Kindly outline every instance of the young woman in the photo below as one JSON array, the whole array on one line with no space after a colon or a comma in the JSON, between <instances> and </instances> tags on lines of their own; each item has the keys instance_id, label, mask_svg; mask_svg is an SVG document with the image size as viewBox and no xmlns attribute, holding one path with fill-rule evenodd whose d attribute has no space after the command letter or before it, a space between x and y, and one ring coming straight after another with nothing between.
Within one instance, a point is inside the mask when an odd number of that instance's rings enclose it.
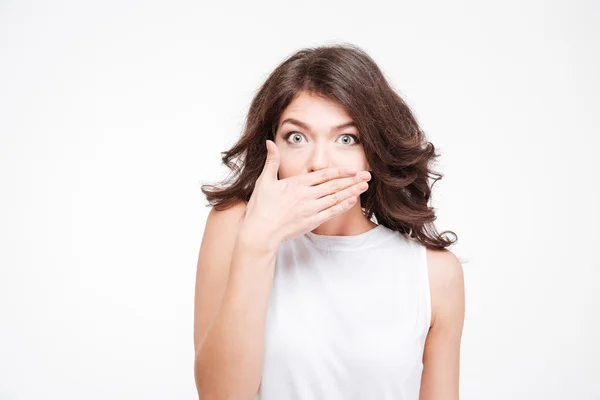
<instances>
[{"instance_id":1,"label":"young woman","mask_svg":"<svg viewBox=\"0 0 600 400\"><path fill-rule=\"evenodd\" d=\"M337 399L456 400L459 393L459 356L464 317L464 286L461 262L447 247L455 243L439 234L432 222L437 218L428 203L431 195L429 175L443 176L429 169L437 155L407 105L392 89L373 60L357 46L344 44L302 49L277 66L253 99L241 139L221 158L234 174L222 187L206 186L202 190L213 207L209 213L199 253L196 287L194 339L196 384L200 400L225 399L285 400L290 399Z\"/></svg>"}]
</instances>

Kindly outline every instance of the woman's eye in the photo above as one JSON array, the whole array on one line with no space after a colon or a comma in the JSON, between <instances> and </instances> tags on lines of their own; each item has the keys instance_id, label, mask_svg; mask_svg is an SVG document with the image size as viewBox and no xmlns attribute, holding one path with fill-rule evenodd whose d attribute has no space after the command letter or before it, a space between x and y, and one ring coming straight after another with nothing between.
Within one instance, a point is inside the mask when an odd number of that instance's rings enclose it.
<instances>
[{"instance_id":1,"label":"woman's eye","mask_svg":"<svg viewBox=\"0 0 600 400\"><path fill-rule=\"evenodd\" d=\"M291 142L294 143L302 143L302 138L305 137L301 134L297 132L291 132L286 135L285 136L285 140L288 140L288 142L290 138L292 139Z\"/></svg>"},{"instance_id":2,"label":"woman's eye","mask_svg":"<svg viewBox=\"0 0 600 400\"><path fill-rule=\"evenodd\" d=\"M287 134L285 138L287 141L291 136L292 140L292 143L301 143L301 140L303 137L304 136L297 132L291 132Z\"/></svg>"},{"instance_id":3,"label":"woman's eye","mask_svg":"<svg viewBox=\"0 0 600 400\"><path fill-rule=\"evenodd\" d=\"M360 142L357 136L355 135L349 134L345 134L340 137L341 139L342 137L342 143L352 145L360 143ZM350 138L355 141L353 143L347 138Z\"/></svg>"}]
</instances>

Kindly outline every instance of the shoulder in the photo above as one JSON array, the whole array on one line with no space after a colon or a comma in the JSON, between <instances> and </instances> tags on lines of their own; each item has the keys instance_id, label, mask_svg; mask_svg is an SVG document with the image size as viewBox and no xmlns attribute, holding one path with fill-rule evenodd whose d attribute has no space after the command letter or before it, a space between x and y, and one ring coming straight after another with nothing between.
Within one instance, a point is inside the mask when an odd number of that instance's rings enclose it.
<instances>
[{"instance_id":1,"label":"shoulder","mask_svg":"<svg viewBox=\"0 0 600 400\"><path fill-rule=\"evenodd\" d=\"M243 201L238 201L224 209L218 210L214 207L211 208L208 214L206 221L204 234L210 236L220 236L225 235L230 236L236 232L244 217L246 210L247 203Z\"/></svg>"},{"instance_id":2,"label":"shoulder","mask_svg":"<svg viewBox=\"0 0 600 400\"><path fill-rule=\"evenodd\" d=\"M224 240L233 242L233 240L244 218L247 203L242 201L238 201L224 209L218 210L214 207L211 208L206 219L203 237L202 243L222 242Z\"/></svg>"},{"instance_id":3,"label":"shoulder","mask_svg":"<svg viewBox=\"0 0 600 400\"><path fill-rule=\"evenodd\" d=\"M443 250L427 249L427 261L429 272L431 285L435 286L439 289L449 289L454 286L463 282L463 269L460 261L452 251L445 249Z\"/></svg>"},{"instance_id":4,"label":"shoulder","mask_svg":"<svg viewBox=\"0 0 600 400\"><path fill-rule=\"evenodd\" d=\"M447 249L441 250L427 249L427 262L431 295L432 309L432 317L431 324L435 324L436 318L441 317L445 319L460 319L464 311L464 277L463 268L461 263L454 253Z\"/></svg>"},{"instance_id":5,"label":"shoulder","mask_svg":"<svg viewBox=\"0 0 600 400\"><path fill-rule=\"evenodd\" d=\"M245 201L240 200L233 203L225 209L217 210L214 206L210 210L206 221L229 221L231 222L240 220L244 215L246 210L247 204Z\"/></svg>"}]
</instances>

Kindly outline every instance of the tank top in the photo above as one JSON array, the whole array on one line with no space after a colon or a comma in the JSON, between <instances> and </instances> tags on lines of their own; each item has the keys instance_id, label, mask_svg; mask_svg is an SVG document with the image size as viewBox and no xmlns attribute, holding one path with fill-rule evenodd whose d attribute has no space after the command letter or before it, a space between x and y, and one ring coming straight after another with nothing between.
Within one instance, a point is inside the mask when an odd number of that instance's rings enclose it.
<instances>
[{"instance_id":1,"label":"tank top","mask_svg":"<svg viewBox=\"0 0 600 400\"><path fill-rule=\"evenodd\" d=\"M277 252L273 283L267 311L262 379L254 400L354 400L418 400L423 366L423 352L431 317L431 304L425 245L380 224L366 232L350 236L328 236L309 232L280 245Z\"/></svg>"}]
</instances>

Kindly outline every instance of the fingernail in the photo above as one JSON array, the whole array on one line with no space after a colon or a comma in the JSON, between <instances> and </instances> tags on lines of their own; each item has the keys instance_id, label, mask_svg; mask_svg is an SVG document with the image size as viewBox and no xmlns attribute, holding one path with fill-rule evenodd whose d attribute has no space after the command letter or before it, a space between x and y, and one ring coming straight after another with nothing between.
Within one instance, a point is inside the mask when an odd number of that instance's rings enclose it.
<instances>
[{"instance_id":1,"label":"fingernail","mask_svg":"<svg viewBox=\"0 0 600 400\"><path fill-rule=\"evenodd\" d=\"M370 180L371 175L370 174L368 171L363 171L359 173L359 178L361 179L365 179Z\"/></svg>"}]
</instances>

